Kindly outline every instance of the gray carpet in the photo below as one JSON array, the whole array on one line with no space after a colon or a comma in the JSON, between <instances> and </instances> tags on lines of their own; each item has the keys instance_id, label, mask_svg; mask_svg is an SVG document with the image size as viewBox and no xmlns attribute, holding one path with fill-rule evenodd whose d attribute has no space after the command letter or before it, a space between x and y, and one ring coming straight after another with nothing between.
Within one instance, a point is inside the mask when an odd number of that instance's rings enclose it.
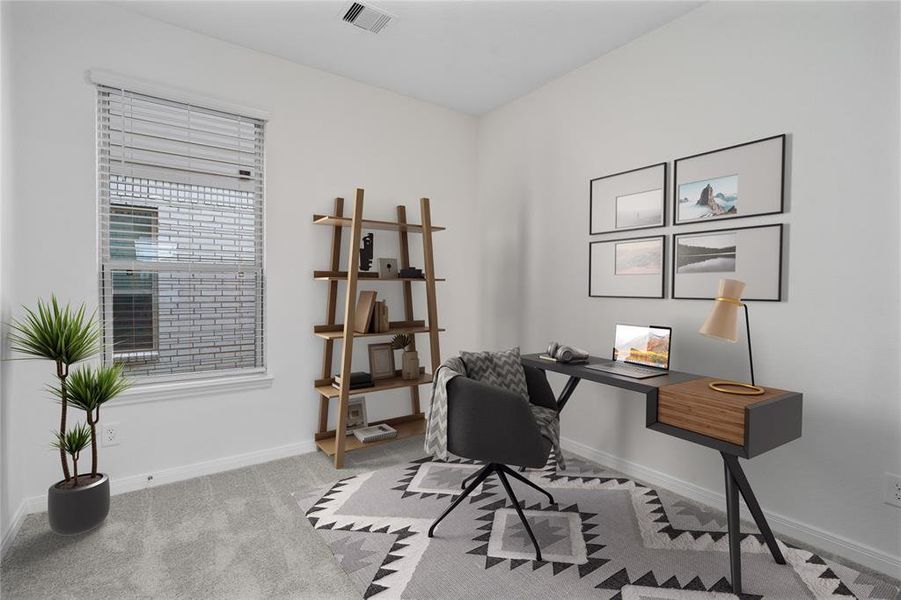
<instances>
[{"instance_id":1,"label":"gray carpet","mask_svg":"<svg viewBox=\"0 0 901 600\"><path fill-rule=\"evenodd\" d=\"M57 537L48 530L45 514L29 515L0 566L0 596L4 599L160 599L360 598L356 581L343 572L329 547L311 527L292 494L302 499L318 488L332 484L341 478L410 462L422 456L422 439L413 439L349 454L347 470L335 471L322 453L314 453L112 497L110 517L100 529L75 537ZM686 502L686 511L705 511Z\"/></svg>"}]
</instances>

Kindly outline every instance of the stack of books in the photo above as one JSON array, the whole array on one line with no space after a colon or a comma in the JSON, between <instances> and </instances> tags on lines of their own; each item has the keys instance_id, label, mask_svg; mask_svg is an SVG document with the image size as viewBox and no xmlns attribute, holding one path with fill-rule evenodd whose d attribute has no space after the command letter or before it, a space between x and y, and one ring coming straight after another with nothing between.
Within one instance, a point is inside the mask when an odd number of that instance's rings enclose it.
<instances>
[{"instance_id":1,"label":"stack of books","mask_svg":"<svg viewBox=\"0 0 901 600\"><path fill-rule=\"evenodd\" d=\"M364 443L395 438L397 435L397 431L393 428L384 424L379 424L354 430L353 434L359 441Z\"/></svg>"},{"instance_id":2,"label":"stack of books","mask_svg":"<svg viewBox=\"0 0 901 600\"><path fill-rule=\"evenodd\" d=\"M350 390L373 387L374 385L370 372L353 372L350 376L349 388ZM335 375L333 385L336 389L340 389L341 383L341 375Z\"/></svg>"}]
</instances>

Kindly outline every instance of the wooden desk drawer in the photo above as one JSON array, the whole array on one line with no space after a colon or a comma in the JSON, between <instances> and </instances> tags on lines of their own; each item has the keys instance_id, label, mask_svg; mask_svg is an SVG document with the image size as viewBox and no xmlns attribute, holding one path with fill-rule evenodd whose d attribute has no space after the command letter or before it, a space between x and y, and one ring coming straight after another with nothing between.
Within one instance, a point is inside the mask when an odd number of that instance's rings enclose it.
<instances>
[{"instance_id":1,"label":"wooden desk drawer","mask_svg":"<svg viewBox=\"0 0 901 600\"><path fill-rule=\"evenodd\" d=\"M745 456L755 455L799 437L801 433L801 394L768 387L763 395L755 396L734 395L711 390L708 385L715 378L700 378L681 383L663 386L659 389L657 401L657 422L743 447Z\"/></svg>"}]
</instances>

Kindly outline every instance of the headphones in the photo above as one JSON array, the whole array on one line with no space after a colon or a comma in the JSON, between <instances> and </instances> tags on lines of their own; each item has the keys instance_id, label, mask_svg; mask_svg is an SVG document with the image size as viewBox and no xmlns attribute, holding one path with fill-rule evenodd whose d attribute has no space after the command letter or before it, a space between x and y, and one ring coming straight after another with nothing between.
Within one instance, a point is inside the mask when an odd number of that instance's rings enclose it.
<instances>
[{"instance_id":1,"label":"headphones","mask_svg":"<svg viewBox=\"0 0 901 600\"><path fill-rule=\"evenodd\" d=\"M556 360L561 363L580 362L588 360L589 352L570 346L561 345L556 342L552 341L549 345L546 352L547 356Z\"/></svg>"}]
</instances>

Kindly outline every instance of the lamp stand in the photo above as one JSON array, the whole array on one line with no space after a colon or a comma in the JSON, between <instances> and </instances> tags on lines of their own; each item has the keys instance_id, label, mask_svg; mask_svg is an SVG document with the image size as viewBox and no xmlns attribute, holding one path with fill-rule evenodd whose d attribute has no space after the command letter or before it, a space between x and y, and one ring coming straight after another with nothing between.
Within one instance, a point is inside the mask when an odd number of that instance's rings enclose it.
<instances>
[{"instance_id":1,"label":"lamp stand","mask_svg":"<svg viewBox=\"0 0 901 600\"><path fill-rule=\"evenodd\" d=\"M735 395L761 395L766 392L763 388L755 385L755 381L751 339L748 307L746 303L740 303L744 309L746 325L751 384L737 382L723 381L717 381L709 383L709 388L723 393L727 393Z\"/></svg>"}]
</instances>

